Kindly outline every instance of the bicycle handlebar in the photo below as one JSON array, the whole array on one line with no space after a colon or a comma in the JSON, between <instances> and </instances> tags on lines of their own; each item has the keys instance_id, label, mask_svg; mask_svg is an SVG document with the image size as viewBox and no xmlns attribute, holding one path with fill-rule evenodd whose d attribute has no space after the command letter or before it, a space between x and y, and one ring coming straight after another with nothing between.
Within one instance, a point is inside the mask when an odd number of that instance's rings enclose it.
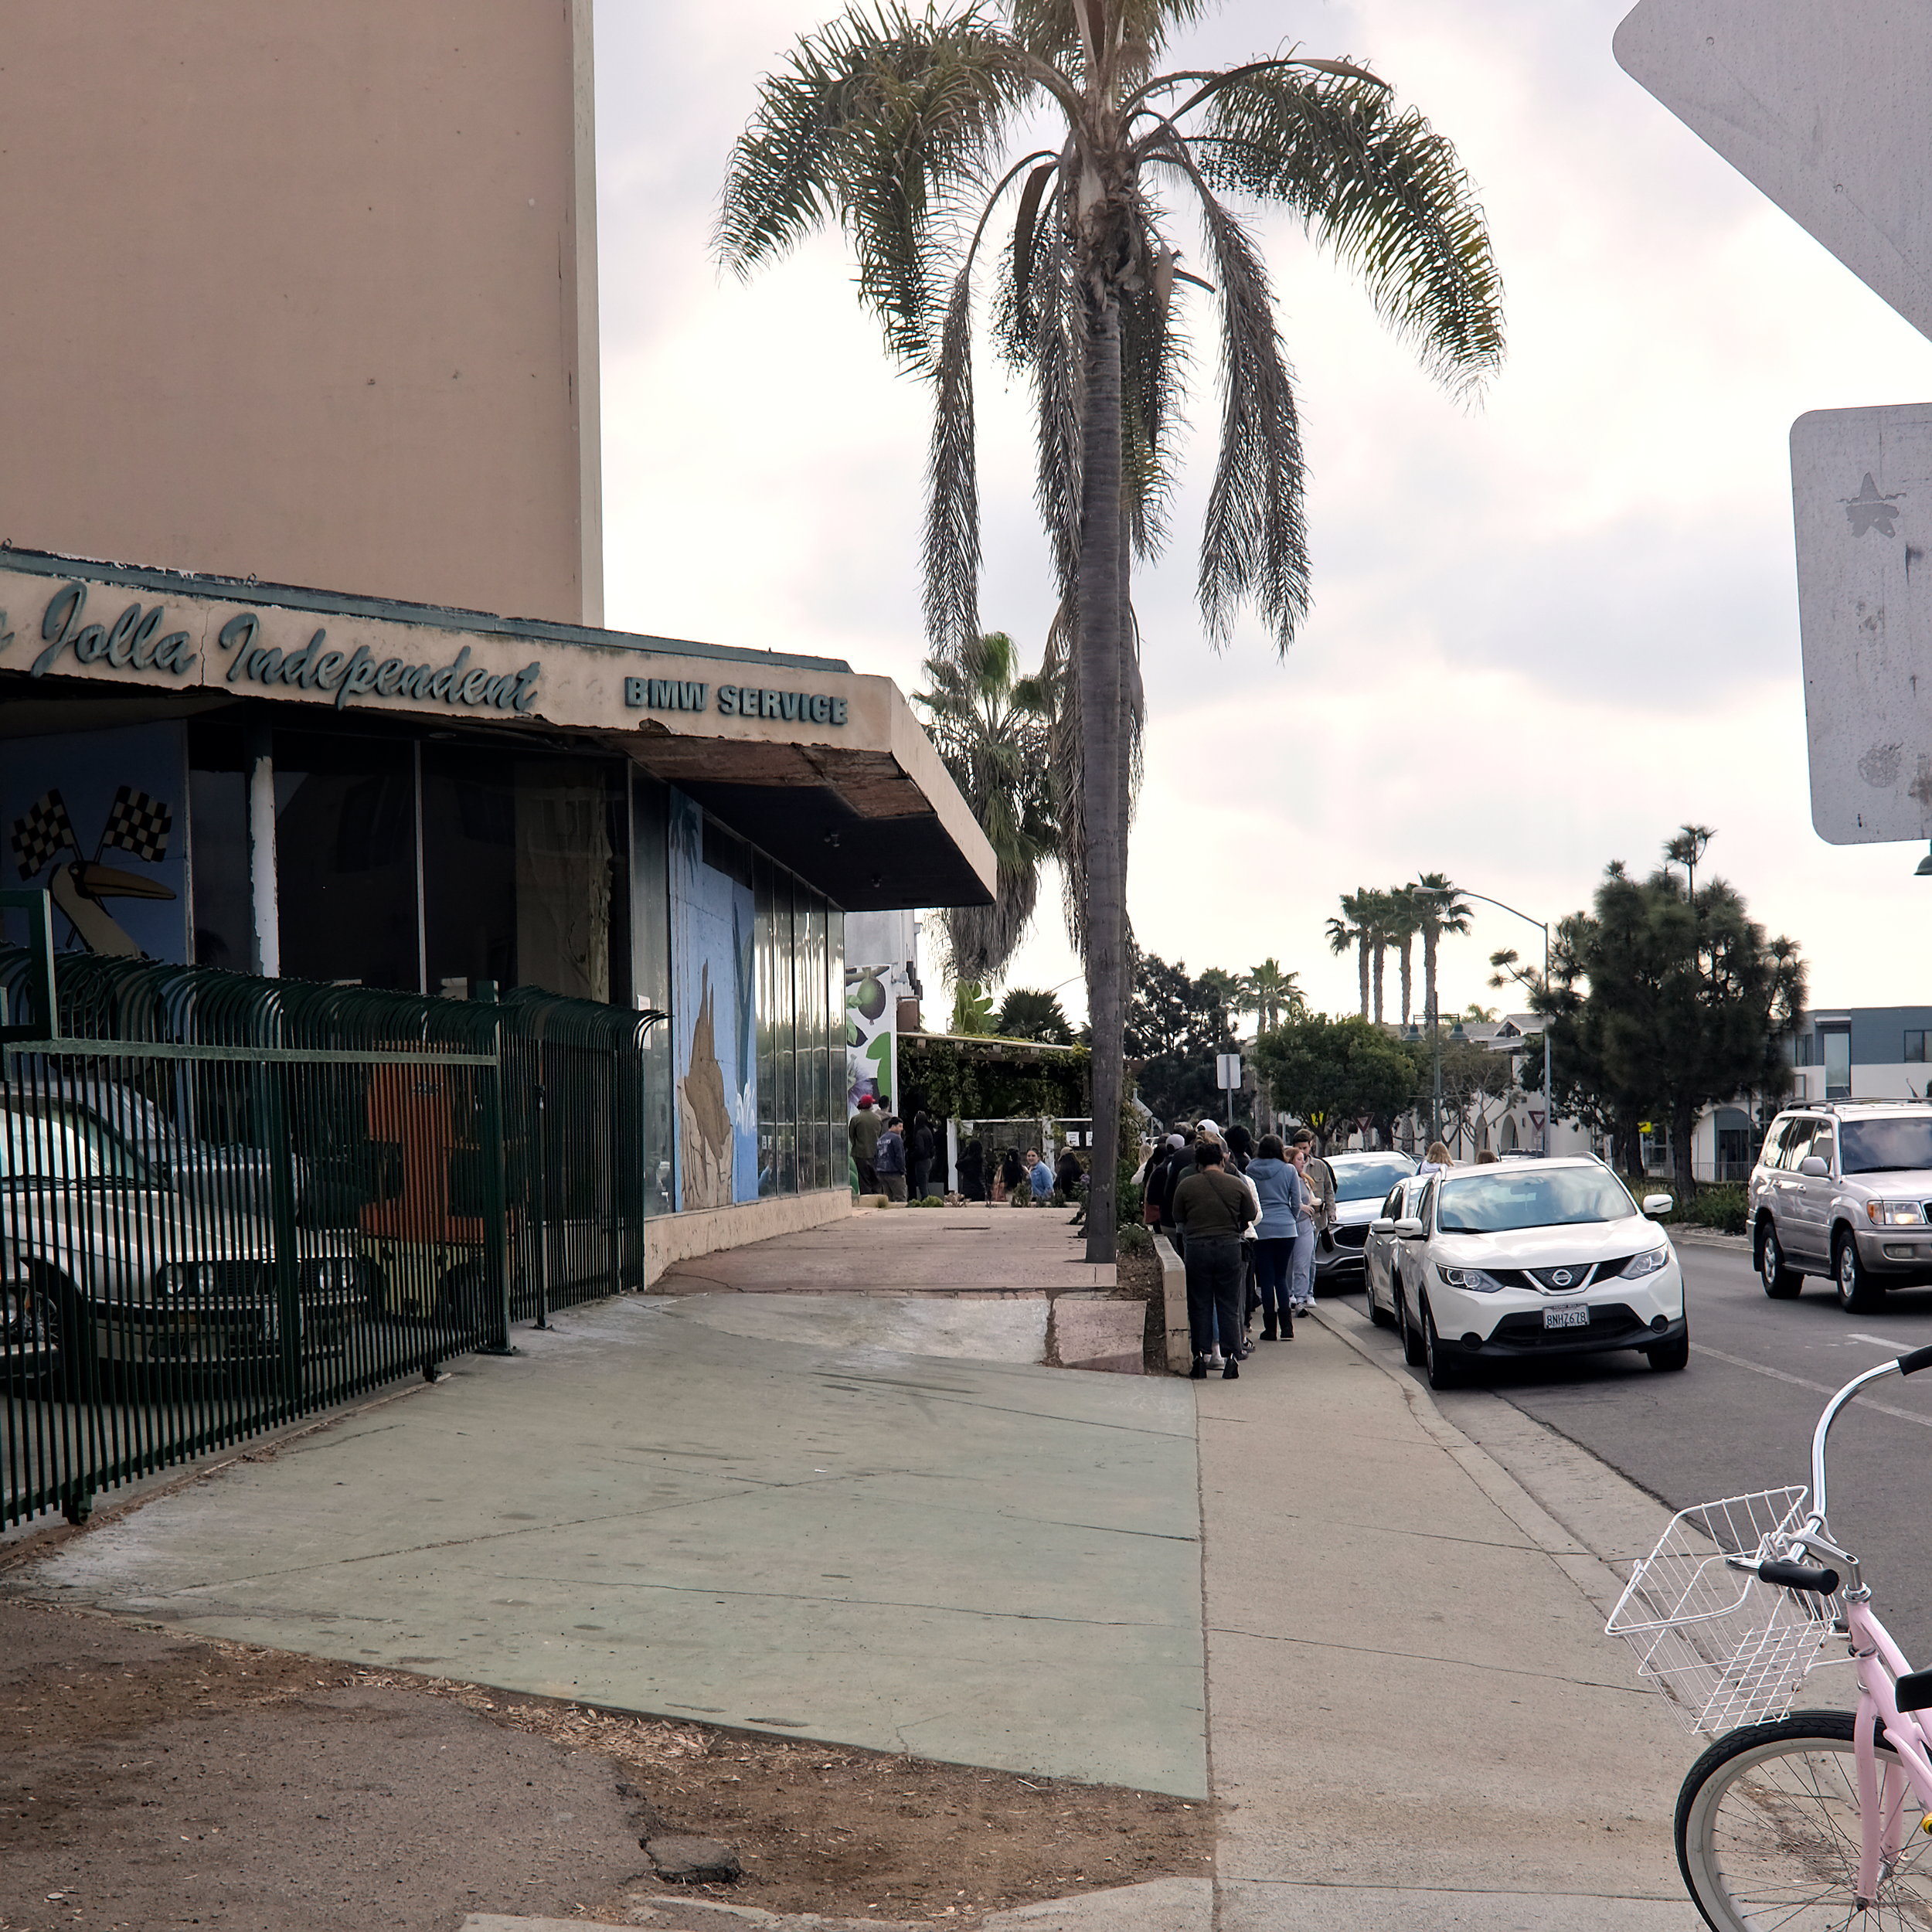
<instances>
[{"instance_id":1,"label":"bicycle handlebar","mask_svg":"<svg viewBox=\"0 0 1932 1932\"><path fill-rule=\"evenodd\" d=\"M1901 1376L1907 1376L1932 1366L1932 1346L1927 1346L1911 1352L1899 1358L1896 1365Z\"/></svg>"},{"instance_id":2,"label":"bicycle handlebar","mask_svg":"<svg viewBox=\"0 0 1932 1932\"><path fill-rule=\"evenodd\" d=\"M1838 1572L1828 1567L1804 1564L1781 1560L1768 1560L1756 1566L1757 1576L1765 1583L1798 1590L1831 1595L1838 1590L1841 1580Z\"/></svg>"},{"instance_id":3,"label":"bicycle handlebar","mask_svg":"<svg viewBox=\"0 0 1932 1932\"><path fill-rule=\"evenodd\" d=\"M1908 1352L1865 1371L1841 1389L1827 1405L1815 1430L1812 1447L1811 1509L1821 1522L1827 1514L1825 1453L1829 1432L1842 1410L1867 1384L1893 1374L1906 1376L1932 1368L1932 1345Z\"/></svg>"}]
</instances>

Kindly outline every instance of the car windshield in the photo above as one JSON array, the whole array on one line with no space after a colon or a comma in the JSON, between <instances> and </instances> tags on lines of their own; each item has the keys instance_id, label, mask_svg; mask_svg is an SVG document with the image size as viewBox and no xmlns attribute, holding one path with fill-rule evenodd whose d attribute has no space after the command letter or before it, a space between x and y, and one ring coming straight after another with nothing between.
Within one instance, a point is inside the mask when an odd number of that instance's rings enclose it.
<instances>
[{"instance_id":1,"label":"car windshield","mask_svg":"<svg viewBox=\"0 0 1932 1932\"><path fill-rule=\"evenodd\" d=\"M1331 1164L1338 1203L1383 1199L1396 1183L1407 1177L1413 1169L1406 1159L1392 1157L1387 1159Z\"/></svg>"},{"instance_id":2,"label":"car windshield","mask_svg":"<svg viewBox=\"0 0 1932 1932\"><path fill-rule=\"evenodd\" d=\"M1440 1232L1480 1234L1566 1224L1605 1222L1630 1217L1637 1212L1628 1193L1614 1176L1598 1168L1539 1168L1444 1178L1436 1224Z\"/></svg>"},{"instance_id":3,"label":"car windshield","mask_svg":"<svg viewBox=\"0 0 1932 1932\"><path fill-rule=\"evenodd\" d=\"M1932 1170L1932 1116L1842 1121L1839 1131L1842 1172L1847 1175L1887 1172Z\"/></svg>"}]
</instances>

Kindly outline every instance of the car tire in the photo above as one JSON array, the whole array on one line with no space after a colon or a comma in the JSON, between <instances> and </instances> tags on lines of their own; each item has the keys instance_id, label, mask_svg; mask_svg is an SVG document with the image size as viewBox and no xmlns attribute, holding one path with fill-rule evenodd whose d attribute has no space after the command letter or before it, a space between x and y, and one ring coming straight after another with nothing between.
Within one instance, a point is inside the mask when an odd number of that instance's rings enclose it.
<instances>
[{"instance_id":1,"label":"car tire","mask_svg":"<svg viewBox=\"0 0 1932 1932\"><path fill-rule=\"evenodd\" d=\"M1425 1304L1423 1309L1424 1369L1430 1389L1439 1391L1461 1387L1466 1377L1460 1363L1452 1364L1447 1359L1432 1315Z\"/></svg>"},{"instance_id":2,"label":"car tire","mask_svg":"<svg viewBox=\"0 0 1932 1932\"><path fill-rule=\"evenodd\" d=\"M1421 1366L1425 1359L1423 1340L1410 1319L1405 1296L1398 1290L1396 1304L1396 1321L1400 1332L1405 1364L1413 1366Z\"/></svg>"},{"instance_id":3,"label":"car tire","mask_svg":"<svg viewBox=\"0 0 1932 1932\"><path fill-rule=\"evenodd\" d=\"M1859 1257L1855 1240L1849 1234L1841 1233L1833 1250L1833 1281L1838 1307L1848 1313L1862 1315L1878 1312L1884 1306L1885 1288L1867 1272Z\"/></svg>"},{"instance_id":4,"label":"car tire","mask_svg":"<svg viewBox=\"0 0 1932 1932\"><path fill-rule=\"evenodd\" d=\"M1386 1328L1393 1325L1394 1318L1389 1311L1385 1310L1376 1299L1372 1287L1367 1284L1365 1278L1365 1293L1366 1298L1366 1311L1373 1326Z\"/></svg>"},{"instance_id":5,"label":"car tire","mask_svg":"<svg viewBox=\"0 0 1932 1932\"><path fill-rule=\"evenodd\" d=\"M1667 1372L1681 1371L1689 1366L1689 1352L1687 1322L1684 1330L1678 1337L1643 1349L1650 1368L1654 1371Z\"/></svg>"},{"instance_id":6,"label":"car tire","mask_svg":"<svg viewBox=\"0 0 1932 1932\"><path fill-rule=\"evenodd\" d=\"M1788 1266L1774 1223L1767 1219L1761 1226L1758 1244L1758 1271L1765 1295L1772 1299L1794 1298L1801 1292L1804 1275Z\"/></svg>"}]
</instances>

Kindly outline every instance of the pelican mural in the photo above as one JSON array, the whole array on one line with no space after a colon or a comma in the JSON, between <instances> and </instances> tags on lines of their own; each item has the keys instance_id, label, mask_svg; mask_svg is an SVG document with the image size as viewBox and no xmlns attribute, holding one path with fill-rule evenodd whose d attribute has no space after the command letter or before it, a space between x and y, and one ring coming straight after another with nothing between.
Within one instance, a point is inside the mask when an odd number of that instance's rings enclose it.
<instances>
[{"instance_id":1,"label":"pelican mural","mask_svg":"<svg viewBox=\"0 0 1932 1932\"><path fill-rule=\"evenodd\" d=\"M116 899L173 900L177 893L163 882L102 862L103 851L118 850L152 865L166 858L172 828L172 808L133 786L119 786L91 859L85 859L61 791L50 787L11 826L11 843L17 870L29 883L52 866L49 892L87 951L104 956L144 957L148 955L114 917L107 903ZM73 855L65 864L56 864L65 853Z\"/></svg>"}]
</instances>

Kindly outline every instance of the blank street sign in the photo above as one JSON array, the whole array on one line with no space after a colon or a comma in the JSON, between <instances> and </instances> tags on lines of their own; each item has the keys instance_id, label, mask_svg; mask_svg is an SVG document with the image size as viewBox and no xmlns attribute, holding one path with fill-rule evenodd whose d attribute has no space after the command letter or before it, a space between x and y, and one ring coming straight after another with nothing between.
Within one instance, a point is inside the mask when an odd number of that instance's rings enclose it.
<instances>
[{"instance_id":1,"label":"blank street sign","mask_svg":"<svg viewBox=\"0 0 1932 1932\"><path fill-rule=\"evenodd\" d=\"M1924 0L1642 0L1616 31L1613 49L1623 68L1923 334L1932 335L1932 7Z\"/></svg>"},{"instance_id":2,"label":"blank street sign","mask_svg":"<svg viewBox=\"0 0 1932 1932\"><path fill-rule=\"evenodd\" d=\"M1236 1054L1221 1054L1217 1056L1217 1086L1223 1090L1231 1090L1239 1089L1242 1080L1242 1066L1240 1056Z\"/></svg>"},{"instance_id":3,"label":"blank street sign","mask_svg":"<svg viewBox=\"0 0 1932 1932\"><path fill-rule=\"evenodd\" d=\"M1794 509L1813 821L1819 836L1835 845L1932 838L1932 404L1816 412L1801 417L1791 430Z\"/></svg>"}]
</instances>

